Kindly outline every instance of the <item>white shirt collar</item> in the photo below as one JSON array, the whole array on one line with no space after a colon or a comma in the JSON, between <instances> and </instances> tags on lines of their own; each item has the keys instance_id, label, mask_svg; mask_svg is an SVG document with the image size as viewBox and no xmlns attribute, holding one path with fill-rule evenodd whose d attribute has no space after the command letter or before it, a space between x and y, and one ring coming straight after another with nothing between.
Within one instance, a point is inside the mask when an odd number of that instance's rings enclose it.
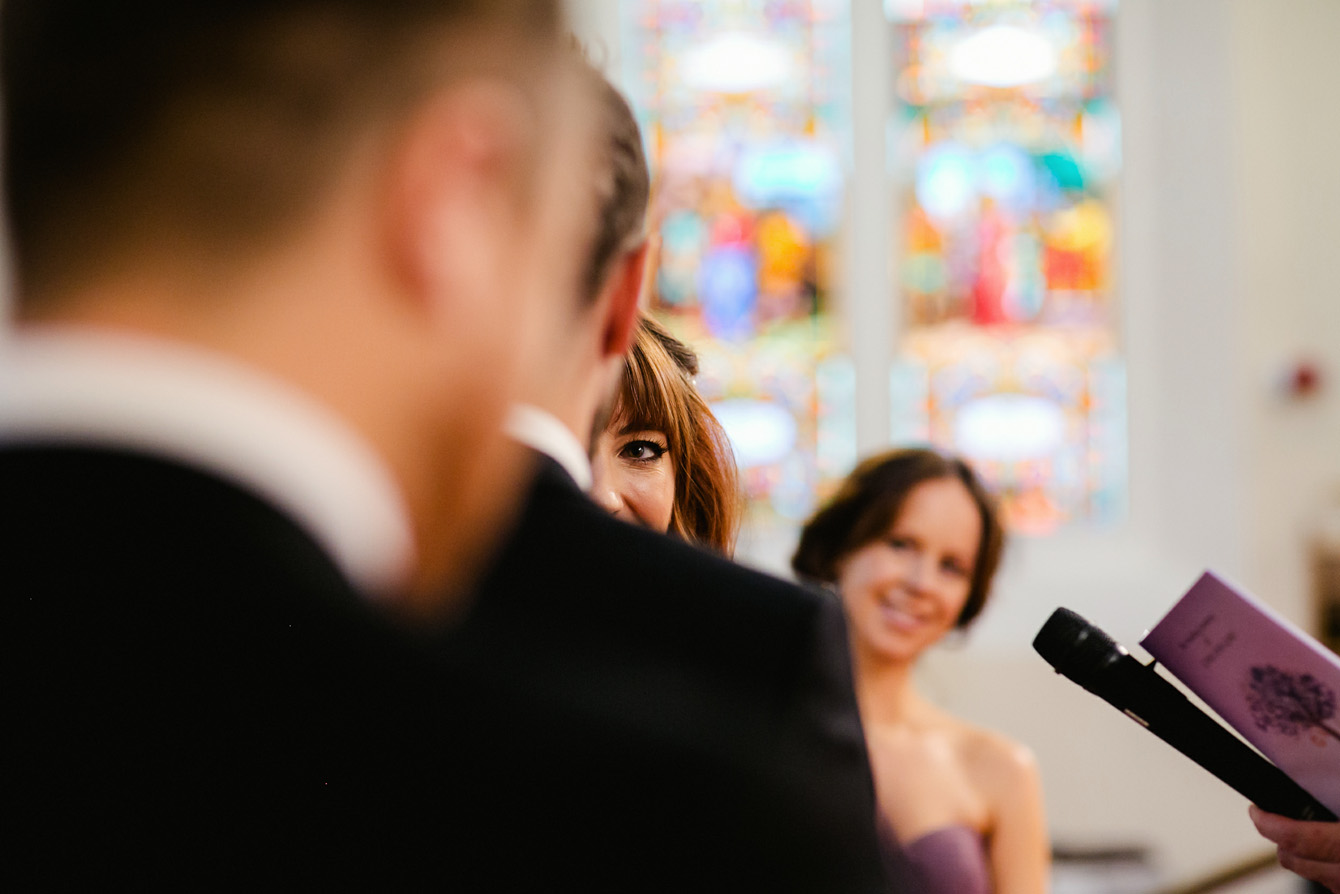
<instances>
[{"instance_id":1,"label":"white shirt collar","mask_svg":"<svg viewBox=\"0 0 1340 894\"><path fill-rule=\"evenodd\" d=\"M181 345L140 337L54 327L20 333L0 340L0 443L50 441L127 447L189 464L220 476L256 493L289 515L325 548L349 579L371 595L400 589L408 580L414 559L412 531L404 500L385 464L367 443L336 416L293 387L223 358Z\"/></svg>"},{"instance_id":2,"label":"white shirt collar","mask_svg":"<svg viewBox=\"0 0 1340 894\"><path fill-rule=\"evenodd\" d=\"M510 409L505 426L507 434L517 441L550 457L564 469L583 491L589 491L594 481L590 460L586 450L572 431L557 418L548 412L532 405L518 404Z\"/></svg>"}]
</instances>

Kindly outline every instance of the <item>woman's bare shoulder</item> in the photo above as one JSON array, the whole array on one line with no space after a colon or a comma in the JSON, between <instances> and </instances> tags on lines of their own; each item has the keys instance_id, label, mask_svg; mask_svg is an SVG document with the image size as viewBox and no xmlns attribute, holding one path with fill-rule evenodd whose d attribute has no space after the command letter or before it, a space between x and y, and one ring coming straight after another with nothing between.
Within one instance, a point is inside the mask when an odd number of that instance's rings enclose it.
<instances>
[{"instance_id":1,"label":"woman's bare shoulder","mask_svg":"<svg viewBox=\"0 0 1340 894\"><path fill-rule=\"evenodd\" d=\"M1013 796L1024 790L1034 790L1038 784L1037 758L1028 746L998 732L957 720L955 734L965 767L984 789L1005 796Z\"/></svg>"}]
</instances>

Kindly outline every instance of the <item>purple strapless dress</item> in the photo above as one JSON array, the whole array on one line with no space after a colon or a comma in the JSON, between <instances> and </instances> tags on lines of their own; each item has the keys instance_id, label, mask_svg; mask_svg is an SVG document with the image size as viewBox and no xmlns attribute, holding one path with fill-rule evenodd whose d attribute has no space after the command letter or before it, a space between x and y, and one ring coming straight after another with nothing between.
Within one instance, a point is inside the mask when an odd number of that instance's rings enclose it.
<instances>
[{"instance_id":1,"label":"purple strapless dress","mask_svg":"<svg viewBox=\"0 0 1340 894\"><path fill-rule=\"evenodd\" d=\"M987 854L981 835L967 826L953 825L934 830L906 844L899 844L889 824L881 819L879 833L882 859L892 890L898 894L991 894L992 888Z\"/></svg>"}]
</instances>

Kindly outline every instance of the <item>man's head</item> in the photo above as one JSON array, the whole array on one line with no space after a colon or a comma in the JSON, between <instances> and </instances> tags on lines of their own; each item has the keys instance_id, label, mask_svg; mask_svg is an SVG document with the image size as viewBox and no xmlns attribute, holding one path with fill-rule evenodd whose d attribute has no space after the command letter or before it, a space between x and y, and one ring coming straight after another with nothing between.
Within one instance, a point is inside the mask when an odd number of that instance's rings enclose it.
<instances>
[{"instance_id":1,"label":"man's head","mask_svg":"<svg viewBox=\"0 0 1340 894\"><path fill-rule=\"evenodd\" d=\"M529 398L554 413L579 437L591 437L603 426L626 355L632 343L639 302L651 252L645 228L650 192L650 177L637 120L625 97L592 65L578 54L573 60L578 82L593 105L595 173L586 185L596 206L585 227L580 278L566 285L565 315L549 341L543 377L530 389Z\"/></svg>"},{"instance_id":2,"label":"man's head","mask_svg":"<svg viewBox=\"0 0 1340 894\"><path fill-rule=\"evenodd\" d=\"M634 114L626 99L603 75L589 64L583 62L581 75L596 99L600 141L596 185L597 227L586 264L582 297L593 302L610 279L616 265L627 262L630 254L640 248L645 239L645 224L650 194L650 177L640 131Z\"/></svg>"},{"instance_id":3,"label":"man's head","mask_svg":"<svg viewBox=\"0 0 1340 894\"><path fill-rule=\"evenodd\" d=\"M481 545L519 476L500 450L500 416L515 396L525 357L555 317L552 283L579 279L573 220L589 220L591 198L571 185L591 163L581 137L590 110L564 59L558 0L241 0L212 5L142 0L7 0L0 9L0 53L5 101L4 175L21 325L55 323L111 327L180 341L229 356L308 392L364 435L392 468L414 519L421 561L415 583L421 592L437 591Z\"/></svg>"},{"instance_id":4,"label":"man's head","mask_svg":"<svg viewBox=\"0 0 1340 894\"><path fill-rule=\"evenodd\" d=\"M214 4L155 2L99 3L92 0L5 2L0 48L5 96L5 189L19 277L21 311L39 305L61 290L172 237L175 250L244 251L270 242L319 204L359 138L403 114L443 81L479 72L482 62L470 56L471 36L492 33L495 48L527 38L548 43L557 26L555 4L544 0L384 0L326 0L243 0ZM501 63L498 74L519 76Z\"/></svg>"}]
</instances>

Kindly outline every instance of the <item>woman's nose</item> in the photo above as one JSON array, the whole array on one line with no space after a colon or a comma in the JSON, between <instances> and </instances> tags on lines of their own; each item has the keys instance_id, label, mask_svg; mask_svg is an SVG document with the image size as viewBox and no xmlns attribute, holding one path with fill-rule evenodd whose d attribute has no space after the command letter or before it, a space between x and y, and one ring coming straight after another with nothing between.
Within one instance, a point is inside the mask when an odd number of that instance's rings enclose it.
<instances>
[{"instance_id":1,"label":"woman's nose","mask_svg":"<svg viewBox=\"0 0 1340 894\"><path fill-rule=\"evenodd\" d=\"M593 490L592 497L599 506L609 513L617 515L624 505L623 501L615 488L597 484Z\"/></svg>"},{"instance_id":2,"label":"woman's nose","mask_svg":"<svg viewBox=\"0 0 1340 894\"><path fill-rule=\"evenodd\" d=\"M934 578L934 557L925 554L921 554L916 557L915 561L911 562L906 575L906 582L910 589L917 593L922 593L929 587Z\"/></svg>"}]
</instances>

